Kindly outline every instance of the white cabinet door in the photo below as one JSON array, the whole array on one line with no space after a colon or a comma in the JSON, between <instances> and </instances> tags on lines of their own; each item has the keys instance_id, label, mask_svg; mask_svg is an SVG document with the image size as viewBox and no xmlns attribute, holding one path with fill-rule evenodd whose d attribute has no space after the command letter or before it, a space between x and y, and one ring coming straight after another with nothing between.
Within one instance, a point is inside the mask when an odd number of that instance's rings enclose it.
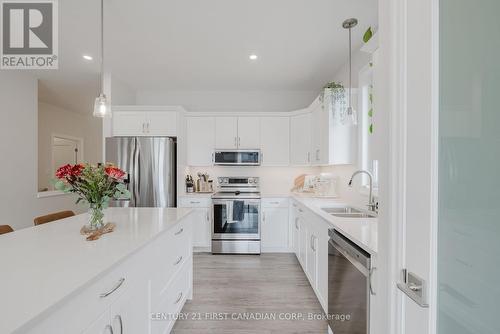
<instances>
[{"instance_id":1,"label":"white cabinet door","mask_svg":"<svg viewBox=\"0 0 500 334\"><path fill-rule=\"evenodd\" d=\"M215 117L215 149L237 149L238 139L238 117Z\"/></svg>"},{"instance_id":2,"label":"white cabinet door","mask_svg":"<svg viewBox=\"0 0 500 334\"><path fill-rule=\"evenodd\" d=\"M308 277L309 277L311 286L316 289L317 287L317 271L318 267L317 254L317 248L318 238L316 232L312 226L308 225L307 234L306 245L307 243L306 250L307 263L306 265Z\"/></svg>"},{"instance_id":3,"label":"white cabinet door","mask_svg":"<svg viewBox=\"0 0 500 334\"><path fill-rule=\"evenodd\" d=\"M211 210L208 208L196 208L194 213L192 214L191 218L193 221L193 246L196 247L204 247L202 248L210 247L211 241L211 221L210 214Z\"/></svg>"},{"instance_id":4,"label":"white cabinet door","mask_svg":"<svg viewBox=\"0 0 500 334\"><path fill-rule=\"evenodd\" d=\"M318 103L313 111L311 115L311 131L312 135L311 138L312 142L311 145L312 149L311 156L311 160L313 165L321 165L322 143L322 127L321 120L322 122L321 115L321 107Z\"/></svg>"},{"instance_id":5,"label":"white cabinet door","mask_svg":"<svg viewBox=\"0 0 500 334\"><path fill-rule=\"evenodd\" d=\"M212 158L214 150L215 132L215 124L214 117L187 117L187 165L192 166L209 166L213 163Z\"/></svg>"},{"instance_id":6,"label":"white cabinet door","mask_svg":"<svg viewBox=\"0 0 500 334\"><path fill-rule=\"evenodd\" d=\"M288 251L288 208L263 208L262 213L261 232L262 252L284 252Z\"/></svg>"},{"instance_id":7,"label":"white cabinet door","mask_svg":"<svg viewBox=\"0 0 500 334\"><path fill-rule=\"evenodd\" d=\"M307 225L304 220L302 216L299 216L298 222L299 226L299 261L301 264L304 271L305 273L307 270L307 248L309 244L307 240L308 236L308 231Z\"/></svg>"},{"instance_id":8,"label":"white cabinet door","mask_svg":"<svg viewBox=\"0 0 500 334\"><path fill-rule=\"evenodd\" d=\"M148 312L149 294L148 296L149 286L148 281L144 281L135 286L129 286L125 292L111 305L110 314L110 322L113 329L113 333L147 333L149 328L150 315Z\"/></svg>"},{"instance_id":9,"label":"white cabinet door","mask_svg":"<svg viewBox=\"0 0 500 334\"><path fill-rule=\"evenodd\" d=\"M158 111L158 112L151 111L147 113L147 122L146 131L148 135L153 136L177 136L177 112Z\"/></svg>"},{"instance_id":10,"label":"white cabinet door","mask_svg":"<svg viewBox=\"0 0 500 334\"><path fill-rule=\"evenodd\" d=\"M265 120L263 117L261 124L261 139L262 161L262 165L267 166L288 166L290 162L290 151L289 138L290 130L290 117L265 117Z\"/></svg>"},{"instance_id":11,"label":"white cabinet door","mask_svg":"<svg viewBox=\"0 0 500 334\"><path fill-rule=\"evenodd\" d=\"M147 116L145 112L139 111L117 111L113 113L112 121L113 131L113 136L136 136L147 135L146 129L147 127Z\"/></svg>"},{"instance_id":12,"label":"white cabinet door","mask_svg":"<svg viewBox=\"0 0 500 334\"><path fill-rule=\"evenodd\" d=\"M110 320L110 313L108 309L107 311L102 314L93 324L81 333L84 334L113 334L115 333L111 327ZM65 319L61 319L62 322Z\"/></svg>"},{"instance_id":13,"label":"white cabinet door","mask_svg":"<svg viewBox=\"0 0 500 334\"><path fill-rule=\"evenodd\" d=\"M260 117L238 117L238 149L260 149Z\"/></svg>"},{"instance_id":14,"label":"white cabinet door","mask_svg":"<svg viewBox=\"0 0 500 334\"><path fill-rule=\"evenodd\" d=\"M328 231L330 226L327 222L320 219L316 219L316 234L317 238L315 241L316 254L317 266L317 286L316 290L318 295L318 298L325 312L327 312L328 296L328 244L329 238Z\"/></svg>"},{"instance_id":15,"label":"white cabinet door","mask_svg":"<svg viewBox=\"0 0 500 334\"><path fill-rule=\"evenodd\" d=\"M312 117L311 113L307 113L291 117L290 124L290 156L291 164L295 166L301 166L310 165L311 161L311 121Z\"/></svg>"}]
</instances>

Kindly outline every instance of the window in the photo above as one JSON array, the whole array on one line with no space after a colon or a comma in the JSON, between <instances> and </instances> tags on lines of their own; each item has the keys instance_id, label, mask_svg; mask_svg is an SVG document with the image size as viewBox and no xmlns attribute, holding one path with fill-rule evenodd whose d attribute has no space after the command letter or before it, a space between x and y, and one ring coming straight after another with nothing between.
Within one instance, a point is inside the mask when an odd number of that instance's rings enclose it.
<instances>
[{"instance_id":1,"label":"window","mask_svg":"<svg viewBox=\"0 0 500 334\"><path fill-rule=\"evenodd\" d=\"M359 159L360 163L360 168L371 172L373 176L373 185L374 189L378 189L378 160L375 160L373 156L373 133L375 129L373 122L374 109L373 108L373 66L371 62L359 71L359 92L358 96L359 100L358 104L359 106L358 115L359 119L360 139L359 151L360 155ZM368 176L363 175L362 184L363 188L368 187L369 183Z\"/></svg>"}]
</instances>

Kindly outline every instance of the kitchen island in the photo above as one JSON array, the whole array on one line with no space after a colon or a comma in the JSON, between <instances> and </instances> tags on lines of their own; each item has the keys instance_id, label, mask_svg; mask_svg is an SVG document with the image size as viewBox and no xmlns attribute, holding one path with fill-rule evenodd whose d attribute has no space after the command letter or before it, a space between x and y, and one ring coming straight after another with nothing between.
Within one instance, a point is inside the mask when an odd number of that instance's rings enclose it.
<instances>
[{"instance_id":1,"label":"kitchen island","mask_svg":"<svg viewBox=\"0 0 500 334\"><path fill-rule=\"evenodd\" d=\"M112 222L116 224L115 232L101 236L100 240L89 242L78 232L88 219L86 214L73 217L0 236L1 271L0 276L0 333L120 333L124 331L131 333L166 333L173 326L174 318L168 315L179 311L192 294L192 270L191 209L167 208L110 208L105 211L105 222ZM162 315L155 318L152 314Z\"/></svg>"}]
</instances>

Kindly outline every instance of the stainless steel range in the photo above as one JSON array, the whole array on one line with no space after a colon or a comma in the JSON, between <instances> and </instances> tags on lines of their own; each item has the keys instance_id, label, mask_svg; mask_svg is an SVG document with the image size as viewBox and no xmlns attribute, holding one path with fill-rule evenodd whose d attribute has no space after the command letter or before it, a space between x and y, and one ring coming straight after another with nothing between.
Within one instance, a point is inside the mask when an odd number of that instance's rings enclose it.
<instances>
[{"instance_id":1,"label":"stainless steel range","mask_svg":"<svg viewBox=\"0 0 500 334\"><path fill-rule=\"evenodd\" d=\"M258 177L218 177L218 183L219 191L212 196L213 202L212 254L260 254L260 241L261 237L260 214L260 190Z\"/></svg>"}]
</instances>

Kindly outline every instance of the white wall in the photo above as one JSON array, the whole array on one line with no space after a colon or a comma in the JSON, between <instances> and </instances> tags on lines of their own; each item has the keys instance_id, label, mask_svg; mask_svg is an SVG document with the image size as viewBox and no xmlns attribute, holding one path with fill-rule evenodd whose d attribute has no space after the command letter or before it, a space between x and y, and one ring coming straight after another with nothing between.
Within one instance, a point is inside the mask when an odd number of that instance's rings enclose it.
<instances>
[{"instance_id":1,"label":"white wall","mask_svg":"<svg viewBox=\"0 0 500 334\"><path fill-rule=\"evenodd\" d=\"M91 110L86 114L70 111L47 103L39 102L38 105L38 188L50 188L50 182L54 175L54 171L52 167L52 154L51 147L52 135L56 134L62 136L78 137L83 139L83 161L91 163L102 162L102 139L102 122L98 119L92 117Z\"/></svg>"},{"instance_id":2,"label":"white wall","mask_svg":"<svg viewBox=\"0 0 500 334\"><path fill-rule=\"evenodd\" d=\"M137 94L137 103L140 105L181 105L188 111L197 112L201 111L224 112L239 112L243 111L260 112L277 112L290 111L305 108L317 97L318 93L317 91L228 91L139 91Z\"/></svg>"},{"instance_id":3,"label":"white wall","mask_svg":"<svg viewBox=\"0 0 500 334\"><path fill-rule=\"evenodd\" d=\"M9 224L15 229L25 228L33 225L33 218L38 215L65 209L77 210L74 205L74 199L70 196L62 196L39 199L37 197L37 107L38 100L37 91L37 81L31 75L18 71L2 71L0 78L0 153L2 159L0 166L0 183L2 187L0 194L0 209L1 215L0 224Z\"/></svg>"}]
</instances>

